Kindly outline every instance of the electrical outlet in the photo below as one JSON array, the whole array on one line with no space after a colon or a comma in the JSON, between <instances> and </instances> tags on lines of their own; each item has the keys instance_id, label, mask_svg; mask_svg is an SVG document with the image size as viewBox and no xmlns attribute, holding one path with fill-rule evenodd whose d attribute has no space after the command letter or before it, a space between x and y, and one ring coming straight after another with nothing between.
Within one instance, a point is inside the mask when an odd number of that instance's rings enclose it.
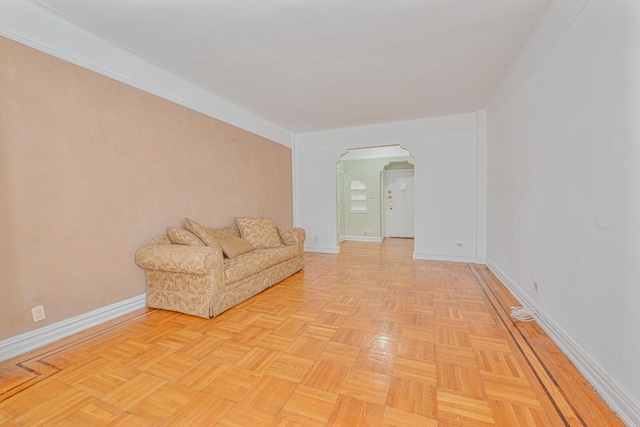
<instances>
[{"instance_id":1,"label":"electrical outlet","mask_svg":"<svg viewBox=\"0 0 640 427\"><path fill-rule=\"evenodd\" d=\"M533 287L536 292L539 292L539 284L535 279L533 282Z\"/></svg>"},{"instance_id":2,"label":"electrical outlet","mask_svg":"<svg viewBox=\"0 0 640 427\"><path fill-rule=\"evenodd\" d=\"M36 322L46 319L45 311L43 306L41 305L31 309L32 313L33 321Z\"/></svg>"},{"instance_id":3,"label":"electrical outlet","mask_svg":"<svg viewBox=\"0 0 640 427\"><path fill-rule=\"evenodd\" d=\"M455 246L459 247L463 247L463 243L461 242L459 242L455 244L457 245Z\"/></svg>"}]
</instances>

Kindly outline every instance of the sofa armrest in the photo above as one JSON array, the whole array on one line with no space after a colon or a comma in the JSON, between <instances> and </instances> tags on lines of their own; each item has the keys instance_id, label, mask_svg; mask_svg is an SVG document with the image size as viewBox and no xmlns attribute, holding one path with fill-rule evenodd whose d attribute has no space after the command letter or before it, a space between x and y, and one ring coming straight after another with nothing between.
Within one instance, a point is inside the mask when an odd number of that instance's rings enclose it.
<instances>
[{"instance_id":1,"label":"sofa armrest","mask_svg":"<svg viewBox=\"0 0 640 427\"><path fill-rule=\"evenodd\" d=\"M290 246L299 246L300 252L304 252L304 243L306 236L305 229L298 227L291 227L279 226L278 229L281 239L285 245Z\"/></svg>"},{"instance_id":2,"label":"sofa armrest","mask_svg":"<svg viewBox=\"0 0 640 427\"><path fill-rule=\"evenodd\" d=\"M136 264L146 270L152 270L181 273L204 274L211 272L216 269L223 270L223 253L217 248L202 246L196 246L165 244L148 244L139 249L136 253L135 258Z\"/></svg>"}]
</instances>

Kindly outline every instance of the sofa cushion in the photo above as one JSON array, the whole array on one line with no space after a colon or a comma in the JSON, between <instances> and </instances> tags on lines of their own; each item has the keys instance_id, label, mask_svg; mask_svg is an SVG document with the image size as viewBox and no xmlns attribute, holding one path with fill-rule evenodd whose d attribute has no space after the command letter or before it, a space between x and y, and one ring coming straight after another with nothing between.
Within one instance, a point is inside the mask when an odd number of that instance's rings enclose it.
<instances>
[{"instance_id":1,"label":"sofa cushion","mask_svg":"<svg viewBox=\"0 0 640 427\"><path fill-rule=\"evenodd\" d=\"M164 235L155 236L149 243L151 245L171 245L172 243L168 236L166 234Z\"/></svg>"},{"instance_id":2,"label":"sofa cushion","mask_svg":"<svg viewBox=\"0 0 640 427\"><path fill-rule=\"evenodd\" d=\"M281 247L269 249L259 249L243 254L231 259L225 259L224 263L225 273L225 285L229 285L252 275L258 273L271 266L294 258L300 254L295 246L281 246Z\"/></svg>"},{"instance_id":3,"label":"sofa cushion","mask_svg":"<svg viewBox=\"0 0 640 427\"><path fill-rule=\"evenodd\" d=\"M272 218L263 218L237 217L235 222L240 232L241 237L250 243L257 249L273 248L282 246L283 244L274 221Z\"/></svg>"},{"instance_id":4,"label":"sofa cushion","mask_svg":"<svg viewBox=\"0 0 640 427\"><path fill-rule=\"evenodd\" d=\"M205 246L205 243L194 234L188 230L172 227L167 227L167 235L172 243L181 245L200 246Z\"/></svg>"},{"instance_id":5,"label":"sofa cushion","mask_svg":"<svg viewBox=\"0 0 640 427\"><path fill-rule=\"evenodd\" d=\"M222 248L225 256L230 259L243 254L254 250L255 248L250 243L243 239L239 237L233 237L219 241L218 242Z\"/></svg>"},{"instance_id":6,"label":"sofa cushion","mask_svg":"<svg viewBox=\"0 0 640 427\"><path fill-rule=\"evenodd\" d=\"M215 247L222 251L222 248L216 240L211 237L206 228L195 221L189 218L185 218L185 228L196 236L206 244L204 245L211 247Z\"/></svg>"},{"instance_id":7,"label":"sofa cushion","mask_svg":"<svg viewBox=\"0 0 640 427\"><path fill-rule=\"evenodd\" d=\"M214 241L218 241L226 239L233 237L240 237L240 234L236 225L232 225L214 228L206 228L206 232L210 239L213 239Z\"/></svg>"}]
</instances>

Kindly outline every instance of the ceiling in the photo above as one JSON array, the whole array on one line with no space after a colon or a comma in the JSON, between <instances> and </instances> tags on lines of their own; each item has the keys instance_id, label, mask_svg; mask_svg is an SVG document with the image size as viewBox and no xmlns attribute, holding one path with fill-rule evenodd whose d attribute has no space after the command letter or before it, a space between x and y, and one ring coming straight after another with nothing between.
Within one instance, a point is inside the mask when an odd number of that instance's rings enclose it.
<instances>
[{"instance_id":1,"label":"ceiling","mask_svg":"<svg viewBox=\"0 0 640 427\"><path fill-rule=\"evenodd\" d=\"M210 92L291 132L300 133L471 112L486 107L491 95L547 0L152 0L132 1L38 0L43 4Z\"/></svg>"}]
</instances>

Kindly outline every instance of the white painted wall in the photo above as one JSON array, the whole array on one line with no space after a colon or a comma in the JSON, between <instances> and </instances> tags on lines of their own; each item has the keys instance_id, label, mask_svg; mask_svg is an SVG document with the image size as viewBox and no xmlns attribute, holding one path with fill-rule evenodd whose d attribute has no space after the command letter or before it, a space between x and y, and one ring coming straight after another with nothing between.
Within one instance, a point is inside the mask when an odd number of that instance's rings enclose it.
<instances>
[{"instance_id":1,"label":"white painted wall","mask_svg":"<svg viewBox=\"0 0 640 427\"><path fill-rule=\"evenodd\" d=\"M477 248L478 243L485 241L484 213L479 210L479 198L484 198L485 180L484 165L478 166L478 160L483 161L484 147L477 147L486 143L483 112L436 118L296 135L294 145L294 180L296 184L294 194L294 222L307 230L306 251L338 253L336 214L336 164L347 149L398 144L408 150L415 159L415 234L414 257L419 258L479 262L484 262L484 247Z\"/></svg>"},{"instance_id":2,"label":"white painted wall","mask_svg":"<svg viewBox=\"0 0 640 427\"><path fill-rule=\"evenodd\" d=\"M624 0L594 0L580 3L577 10L566 22L571 24L544 56L533 41L520 52L519 64L533 64L528 68L516 66L496 92L488 111L488 264L523 302L544 310L539 321L613 407L632 425L640 425L640 205L640 2ZM540 283L539 294L533 290L533 279Z\"/></svg>"}]
</instances>

